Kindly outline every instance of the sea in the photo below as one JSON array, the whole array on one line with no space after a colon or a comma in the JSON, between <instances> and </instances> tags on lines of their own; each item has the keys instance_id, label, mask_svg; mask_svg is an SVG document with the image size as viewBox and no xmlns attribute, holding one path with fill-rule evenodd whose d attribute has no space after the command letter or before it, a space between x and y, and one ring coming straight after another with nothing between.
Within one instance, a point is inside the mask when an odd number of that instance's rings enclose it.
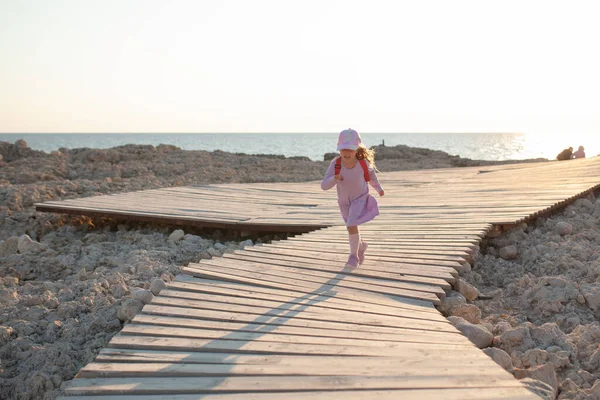
<instances>
[{"instance_id":1,"label":"sea","mask_svg":"<svg viewBox=\"0 0 600 400\"><path fill-rule=\"evenodd\" d=\"M210 151L221 150L226 152L252 154L274 154L288 157L303 156L315 161L322 161L324 154L336 151L337 131L326 133L137 133L95 133L91 134L87 133L0 133L0 141L13 143L20 139L25 140L30 148L48 153L63 148L90 148L105 149L128 144L153 145L168 144L187 150L203 150ZM555 159L556 155L566 147L572 146L576 150L580 144L585 147L587 156L596 155L600 152L600 135L579 134L554 135L515 133L380 133L360 132L363 142L367 147L384 144L386 146L404 145L412 147L438 150L465 158L480 160L516 160L540 158Z\"/></svg>"}]
</instances>

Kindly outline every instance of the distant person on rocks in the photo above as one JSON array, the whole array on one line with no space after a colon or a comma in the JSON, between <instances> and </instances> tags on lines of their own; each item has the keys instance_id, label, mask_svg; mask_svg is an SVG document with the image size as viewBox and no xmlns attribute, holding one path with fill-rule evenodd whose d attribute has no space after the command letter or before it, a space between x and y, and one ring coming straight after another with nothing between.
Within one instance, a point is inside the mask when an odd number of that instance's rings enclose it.
<instances>
[{"instance_id":1,"label":"distant person on rocks","mask_svg":"<svg viewBox=\"0 0 600 400\"><path fill-rule=\"evenodd\" d=\"M565 149L557 155L556 159L559 160L569 160L572 158L573 148L571 147L567 148L569 149Z\"/></svg>"},{"instance_id":2,"label":"distant person on rocks","mask_svg":"<svg viewBox=\"0 0 600 400\"><path fill-rule=\"evenodd\" d=\"M584 148L583 146L579 146L578 150L576 151L572 154L572 158L576 159L579 158L584 158L586 157L585 153Z\"/></svg>"},{"instance_id":3,"label":"distant person on rocks","mask_svg":"<svg viewBox=\"0 0 600 400\"><path fill-rule=\"evenodd\" d=\"M380 196L384 196L384 191L377 178L374 157L374 151L365 147L358 132L352 129L345 129L339 135L337 149L341 155L333 159L321 183L322 190L328 190L336 186L339 206L342 217L346 225L349 234L350 254L345 267L356 268L364 262L365 252L367 248L367 242L361 239L358 226L367 222L379 215L377 200L369 192L369 183Z\"/></svg>"}]
</instances>

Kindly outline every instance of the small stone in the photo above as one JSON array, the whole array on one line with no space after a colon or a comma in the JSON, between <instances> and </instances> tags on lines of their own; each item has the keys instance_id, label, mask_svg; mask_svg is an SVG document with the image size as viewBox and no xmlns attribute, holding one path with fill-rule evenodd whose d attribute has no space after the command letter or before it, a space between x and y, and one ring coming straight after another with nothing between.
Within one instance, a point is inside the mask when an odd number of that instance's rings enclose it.
<instances>
[{"instance_id":1,"label":"small stone","mask_svg":"<svg viewBox=\"0 0 600 400\"><path fill-rule=\"evenodd\" d=\"M458 267L456 267L457 270L461 275L472 271L472 267L470 263L466 261L462 261Z\"/></svg>"},{"instance_id":2,"label":"small stone","mask_svg":"<svg viewBox=\"0 0 600 400\"><path fill-rule=\"evenodd\" d=\"M463 304L452 308L450 311L450 315L460 317L473 324L479 324L481 320L481 310L476 306L472 304Z\"/></svg>"},{"instance_id":3,"label":"small stone","mask_svg":"<svg viewBox=\"0 0 600 400\"><path fill-rule=\"evenodd\" d=\"M478 296L478 290L474 286L462 279L458 278L455 283L455 290L459 292L469 301L475 300Z\"/></svg>"},{"instance_id":4,"label":"small stone","mask_svg":"<svg viewBox=\"0 0 600 400\"><path fill-rule=\"evenodd\" d=\"M160 291L166 288L166 286L165 282L161 279L153 279L150 286L150 291L155 295L159 295Z\"/></svg>"},{"instance_id":5,"label":"small stone","mask_svg":"<svg viewBox=\"0 0 600 400\"><path fill-rule=\"evenodd\" d=\"M19 237L17 246L19 253L23 254L28 253L33 253L42 251L48 248L48 246L32 240L28 235L24 234Z\"/></svg>"},{"instance_id":6,"label":"small stone","mask_svg":"<svg viewBox=\"0 0 600 400\"><path fill-rule=\"evenodd\" d=\"M148 290L142 289L144 290L139 290L135 291L132 293L132 297L137 300L138 300L144 304L148 304L151 303L154 297L153 293L149 290Z\"/></svg>"},{"instance_id":7,"label":"small stone","mask_svg":"<svg viewBox=\"0 0 600 400\"><path fill-rule=\"evenodd\" d=\"M239 243L239 248L242 249L247 246L253 246L253 244L252 240L248 239L248 240L243 241Z\"/></svg>"},{"instance_id":8,"label":"small stone","mask_svg":"<svg viewBox=\"0 0 600 400\"><path fill-rule=\"evenodd\" d=\"M584 208L588 210L593 210L594 206L594 204L588 199L584 198L580 198L575 201L574 204L576 206Z\"/></svg>"},{"instance_id":9,"label":"small stone","mask_svg":"<svg viewBox=\"0 0 600 400\"><path fill-rule=\"evenodd\" d=\"M465 322L465 323L456 324L456 328L462 333L474 344L481 349L488 347L492 344L494 337L488 330L481 326Z\"/></svg>"},{"instance_id":10,"label":"small stone","mask_svg":"<svg viewBox=\"0 0 600 400\"><path fill-rule=\"evenodd\" d=\"M439 307L440 312L447 315L452 308L465 304L466 304L466 298L460 293L455 291L451 291L448 295L441 299L441 303Z\"/></svg>"},{"instance_id":11,"label":"small stone","mask_svg":"<svg viewBox=\"0 0 600 400\"><path fill-rule=\"evenodd\" d=\"M225 245L221 243L217 242L218 243L215 243L213 247L218 250L221 251L226 250L228 247Z\"/></svg>"},{"instance_id":12,"label":"small stone","mask_svg":"<svg viewBox=\"0 0 600 400\"><path fill-rule=\"evenodd\" d=\"M178 241L184 238L185 234L183 230L179 229L172 232L169 237L168 240L173 241L173 242Z\"/></svg>"},{"instance_id":13,"label":"small stone","mask_svg":"<svg viewBox=\"0 0 600 400\"><path fill-rule=\"evenodd\" d=\"M483 349L483 352L487 354L493 360L499 365L506 370L510 372L513 370L513 364L510 355L503 350L498 348L491 347Z\"/></svg>"},{"instance_id":14,"label":"small stone","mask_svg":"<svg viewBox=\"0 0 600 400\"><path fill-rule=\"evenodd\" d=\"M570 223L564 222L560 222L556 224L554 231L558 234L562 236L568 235L572 233L573 229L572 225Z\"/></svg>"},{"instance_id":15,"label":"small stone","mask_svg":"<svg viewBox=\"0 0 600 400\"><path fill-rule=\"evenodd\" d=\"M511 260L516 258L518 254L518 252L516 246L512 245L508 245L501 248L500 248L499 252L499 256L504 259L507 260Z\"/></svg>"},{"instance_id":16,"label":"small stone","mask_svg":"<svg viewBox=\"0 0 600 400\"><path fill-rule=\"evenodd\" d=\"M141 310L144 307L141 301L134 299L127 299L122 305L119 309L117 313L117 317L120 321L125 322L131 321Z\"/></svg>"},{"instance_id":17,"label":"small stone","mask_svg":"<svg viewBox=\"0 0 600 400\"><path fill-rule=\"evenodd\" d=\"M207 253L212 257L219 257L223 254L216 249L211 247L207 249Z\"/></svg>"}]
</instances>

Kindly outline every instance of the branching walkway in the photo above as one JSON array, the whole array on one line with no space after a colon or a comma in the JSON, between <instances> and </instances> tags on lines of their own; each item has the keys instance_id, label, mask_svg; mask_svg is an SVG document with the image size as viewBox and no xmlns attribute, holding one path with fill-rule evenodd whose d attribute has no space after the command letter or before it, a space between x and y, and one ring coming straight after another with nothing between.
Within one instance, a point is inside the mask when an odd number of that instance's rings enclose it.
<instances>
[{"instance_id":1,"label":"branching walkway","mask_svg":"<svg viewBox=\"0 0 600 400\"><path fill-rule=\"evenodd\" d=\"M560 162L388 173L379 174L387 195L380 199L381 216L360 230L370 244L366 263L355 271L343 268L347 252L347 236L338 213L334 192L322 192L317 183L222 185L172 188L37 204L37 210L157 221L254 231L263 229L305 232L310 229L325 228L269 244L251 247L185 267L180 275L133 319L67 387L68 400L91 396L96 399L377 399L533 399L537 398L457 331L434 307L451 287L476 245L492 230L507 228L566 204L600 186L600 162L598 158Z\"/></svg>"}]
</instances>

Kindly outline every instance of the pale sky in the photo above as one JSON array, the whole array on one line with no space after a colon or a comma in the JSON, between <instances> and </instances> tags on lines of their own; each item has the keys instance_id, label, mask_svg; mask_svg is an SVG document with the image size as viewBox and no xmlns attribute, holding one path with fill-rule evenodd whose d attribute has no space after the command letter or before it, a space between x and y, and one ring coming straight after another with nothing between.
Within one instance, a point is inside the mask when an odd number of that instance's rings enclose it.
<instances>
[{"instance_id":1,"label":"pale sky","mask_svg":"<svg viewBox=\"0 0 600 400\"><path fill-rule=\"evenodd\" d=\"M440 1L228 0L165 1L151 0L0 0L0 132L337 132L347 127L374 132L517 132L564 135L572 133L600 135L600 1L485 1Z\"/></svg>"}]
</instances>

